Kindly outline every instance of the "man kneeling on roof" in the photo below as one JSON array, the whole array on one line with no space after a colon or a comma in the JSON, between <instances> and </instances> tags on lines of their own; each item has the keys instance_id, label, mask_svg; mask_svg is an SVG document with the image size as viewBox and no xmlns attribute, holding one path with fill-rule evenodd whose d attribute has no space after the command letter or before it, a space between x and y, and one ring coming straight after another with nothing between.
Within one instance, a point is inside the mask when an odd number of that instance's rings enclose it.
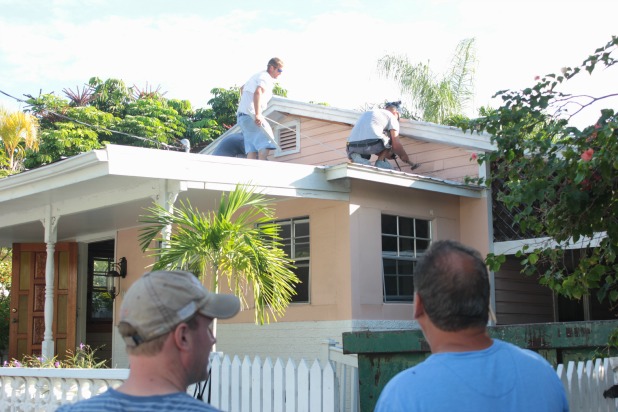
<instances>
[{"instance_id":1,"label":"man kneeling on roof","mask_svg":"<svg viewBox=\"0 0 618 412\"><path fill-rule=\"evenodd\" d=\"M410 164L412 171L421 165L411 162L399 139L399 121L401 109L401 101L386 103L384 109L377 108L363 113L353 128L347 140L346 146L348 157L352 162L365 165L371 165L370 159L372 154L379 156L375 162L375 167L386 169L394 169L387 159L394 159L397 154L405 163Z\"/></svg>"}]
</instances>

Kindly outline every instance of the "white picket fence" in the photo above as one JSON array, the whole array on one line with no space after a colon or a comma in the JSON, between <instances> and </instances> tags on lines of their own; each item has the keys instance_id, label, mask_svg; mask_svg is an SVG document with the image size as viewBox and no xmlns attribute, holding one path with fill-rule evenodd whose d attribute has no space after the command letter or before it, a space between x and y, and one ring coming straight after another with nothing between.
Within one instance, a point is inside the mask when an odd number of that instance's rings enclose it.
<instances>
[{"instance_id":1,"label":"white picket fence","mask_svg":"<svg viewBox=\"0 0 618 412\"><path fill-rule=\"evenodd\" d=\"M349 411L358 412L358 377L353 356L340 354L346 362L337 362L333 360L316 360L309 366L304 360L297 364L291 360L284 362L279 358L273 363L268 357L262 362L258 356L251 360L246 356L241 362L239 358L213 354L210 384L205 388L204 401L208 400L209 393L211 403L224 411ZM58 405L90 397L102 392L109 387L118 387L128 375L128 369L70 369L0 368L0 411L55 411ZM566 365L558 365L557 373L566 390L571 412L614 412L618 410L615 400L602 398L603 391L618 383L616 376L617 366L608 359L598 359L594 361L570 362ZM338 357L336 348L329 351L332 357ZM342 368L347 371L343 374L336 371ZM193 394L194 388L190 388L188 393Z\"/></svg>"},{"instance_id":2,"label":"white picket fence","mask_svg":"<svg viewBox=\"0 0 618 412\"><path fill-rule=\"evenodd\" d=\"M211 354L210 361L211 376L205 388L196 388L196 384L188 388L188 393L194 396L196 389L204 389L204 400L224 411L292 411L357 412L359 403L357 364L356 355L343 355L342 348L332 341L324 341L321 359L314 360L310 367L303 359L297 364L289 358L286 362L278 358L273 363L269 357L262 361L258 356L251 361L246 355L242 363L237 356L231 357L218 353ZM53 412L61 404L70 403L102 393L109 387L117 387L128 377L129 369L65 369L43 368L0 368L0 411L14 411Z\"/></svg>"},{"instance_id":3,"label":"white picket fence","mask_svg":"<svg viewBox=\"0 0 618 412\"><path fill-rule=\"evenodd\" d=\"M568 362L566 369L563 364L559 364L556 370L565 388L571 412L617 412L617 407L616 400L602 397L605 390L618 383L616 376L618 365L613 365L609 358L602 359L590 360L583 362Z\"/></svg>"},{"instance_id":4,"label":"white picket fence","mask_svg":"<svg viewBox=\"0 0 618 412\"><path fill-rule=\"evenodd\" d=\"M270 411L279 412L304 411L321 412L342 411L357 412L359 408L358 379L358 367L356 355L344 355L342 349L333 341L324 341L322 361L316 359L309 365L303 358L298 364L290 358L285 362L278 358L273 362L269 357L264 360L257 356L252 360L246 355L241 362L238 356L231 357L217 353L211 356L211 376L204 391L204 399L216 407L224 411Z\"/></svg>"}]
</instances>

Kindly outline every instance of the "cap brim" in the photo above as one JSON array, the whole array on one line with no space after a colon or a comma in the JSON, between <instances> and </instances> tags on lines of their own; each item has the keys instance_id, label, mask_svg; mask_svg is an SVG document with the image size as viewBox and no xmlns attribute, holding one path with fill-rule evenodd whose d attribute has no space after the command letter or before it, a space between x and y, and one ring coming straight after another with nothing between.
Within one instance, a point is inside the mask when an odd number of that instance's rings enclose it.
<instances>
[{"instance_id":1,"label":"cap brim","mask_svg":"<svg viewBox=\"0 0 618 412\"><path fill-rule=\"evenodd\" d=\"M207 302L203 307L199 309L199 313L212 318L226 319L235 316L240 310L240 300L237 296L229 294L211 294L211 295Z\"/></svg>"}]
</instances>

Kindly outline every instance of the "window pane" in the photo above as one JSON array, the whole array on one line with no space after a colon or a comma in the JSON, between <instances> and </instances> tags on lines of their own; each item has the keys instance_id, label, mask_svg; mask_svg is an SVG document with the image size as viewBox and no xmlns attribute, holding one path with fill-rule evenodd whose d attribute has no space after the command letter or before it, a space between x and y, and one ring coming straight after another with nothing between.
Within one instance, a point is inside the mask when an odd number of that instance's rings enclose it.
<instances>
[{"instance_id":1,"label":"window pane","mask_svg":"<svg viewBox=\"0 0 618 412\"><path fill-rule=\"evenodd\" d=\"M382 215L382 233L385 234L391 234L396 235L397 233L397 220L396 216Z\"/></svg>"},{"instance_id":2,"label":"window pane","mask_svg":"<svg viewBox=\"0 0 618 412\"><path fill-rule=\"evenodd\" d=\"M299 258L308 258L310 255L310 247L309 243L297 243L295 249L295 253L294 257L298 259Z\"/></svg>"},{"instance_id":3,"label":"window pane","mask_svg":"<svg viewBox=\"0 0 618 412\"><path fill-rule=\"evenodd\" d=\"M111 319L113 315L113 302L110 295L106 292L92 291L92 308L91 319Z\"/></svg>"},{"instance_id":4,"label":"window pane","mask_svg":"<svg viewBox=\"0 0 618 412\"><path fill-rule=\"evenodd\" d=\"M382 250L384 254L397 254L397 238L392 236L384 236L383 234L382 239Z\"/></svg>"},{"instance_id":5,"label":"window pane","mask_svg":"<svg viewBox=\"0 0 618 412\"><path fill-rule=\"evenodd\" d=\"M292 296L292 302L300 303L301 302L309 302L309 265L300 265L295 269L293 270L301 282L301 283L295 285L295 289L297 294Z\"/></svg>"},{"instance_id":6,"label":"window pane","mask_svg":"<svg viewBox=\"0 0 618 412\"><path fill-rule=\"evenodd\" d=\"M401 275L405 275L412 276L416 262L408 260L399 260L398 263L398 274Z\"/></svg>"},{"instance_id":7,"label":"window pane","mask_svg":"<svg viewBox=\"0 0 618 412\"><path fill-rule=\"evenodd\" d=\"M414 255L414 240L411 238L400 238L399 241L400 244L399 249L399 255L402 256L408 256L413 257Z\"/></svg>"},{"instance_id":8,"label":"window pane","mask_svg":"<svg viewBox=\"0 0 618 412\"><path fill-rule=\"evenodd\" d=\"M96 288L106 288L106 282L107 280L105 276L94 275L93 278L93 287Z\"/></svg>"},{"instance_id":9,"label":"window pane","mask_svg":"<svg viewBox=\"0 0 618 412\"><path fill-rule=\"evenodd\" d=\"M416 240L417 250L417 255L423 255L429 247L430 245L430 240L424 240L418 239Z\"/></svg>"},{"instance_id":10,"label":"window pane","mask_svg":"<svg viewBox=\"0 0 618 412\"><path fill-rule=\"evenodd\" d=\"M399 217L399 235L402 236L410 236L410 237L414 236L414 219L407 218L403 217Z\"/></svg>"},{"instance_id":11,"label":"window pane","mask_svg":"<svg viewBox=\"0 0 618 412\"><path fill-rule=\"evenodd\" d=\"M383 259L383 271L384 275L396 275L397 273L397 261L393 259Z\"/></svg>"},{"instance_id":12,"label":"window pane","mask_svg":"<svg viewBox=\"0 0 618 412\"><path fill-rule=\"evenodd\" d=\"M398 278L399 282L399 296L408 298L412 298L414 290L413 284L413 280L412 276L402 276Z\"/></svg>"},{"instance_id":13,"label":"window pane","mask_svg":"<svg viewBox=\"0 0 618 412\"><path fill-rule=\"evenodd\" d=\"M109 261L108 259L102 260L94 259L93 264L93 271L96 273L106 273L109 269Z\"/></svg>"},{"instance_id":14,"label":"window pane","mask_svg":"<svg viewBox=\"0 0 618 412\"><path fill-rule=\"evenodd\" d=\"M416 237L419 238L431 239L430 232L430 221L424 220L416 220Z\"/></svg>"},{"instance_id":15,"label":"window pane","mask_svg":"<svg viewBox=\"0 0 618 412\"><path fill-rule=\"evenodd\" d=\"M397 277L395 276L385 276L384 279L384 284L386 298L387 297L397 296Z\"/></svg>"},{"instance_id":16,"label":"window pane","mask_svg":"<svg viewBox=\"0 0 618 412\"><path fill-rule=\"evenodd\" d=\"M308 237L309 235L309 224L308 222L305 222L301 223L296 223L295 226L295 236L296 238L303 237Z\"/></svg>"},{"instance_id":17,"label":"window pane","mask_svg":"<svg viewBox=\"0 0 618 412\"><path fill-rule=\"evenodd\" d=\"M282 224L278 223L280 224L279 236L283 239L290 239L291 237L291 228L290 224Z\"/></svg>"},{"instance_id":18,"label":"window pane","mask_svg":"<svg viewBox=\"0 0 618 412\"><path fill-rule=\"evenodd\" d=\"M292 256L291 251L291 247L288 243L287 245L283 245L281 248L287 256L291 258Z\"/></svg>"}]
</instances>

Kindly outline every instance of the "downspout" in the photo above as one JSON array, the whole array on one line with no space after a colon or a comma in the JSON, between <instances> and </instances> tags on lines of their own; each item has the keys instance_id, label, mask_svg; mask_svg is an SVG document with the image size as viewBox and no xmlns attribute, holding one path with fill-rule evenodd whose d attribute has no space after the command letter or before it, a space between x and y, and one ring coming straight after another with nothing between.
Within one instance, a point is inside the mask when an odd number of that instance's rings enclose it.
<instances>
[{"instance_id":1,"label":"downspout","mask_svg":"<svg viewBox=\"0 0 618 412\"><path fill-rule=\"evenodd\" d=\"M42 344L42 357L45 359L50 359L54 357L54 341L52 329L54 309L54 281L55 275L54 270L55 264L54 259L55 249L55 245L57 241L57 227L58 217L52 215L51 205L46 206L46 217L41 220L45 231L46 255L45 278L45 293L44 316L44 338Z\"/></svg>"},{"instance_id":2,"label":"downspout","mask_svg":"<svg viewBox=\"0 0 618 412\"><path fill-rule=\"evenodd\" d=\"M490 186L486 186L485 191L487 204L488 234L488 247L489 253L494 253L494 241L493 218L493 194ZM490 309L489 326L495 326L497 322L496 315L495 281L495 275L493 271L489 271L490 289ZM487 162L483 162L483 164L479 166L479 177L486 179L483 181L487 182L487 179L490 178L490 166Z\"/></svg>"}]
</instances>

